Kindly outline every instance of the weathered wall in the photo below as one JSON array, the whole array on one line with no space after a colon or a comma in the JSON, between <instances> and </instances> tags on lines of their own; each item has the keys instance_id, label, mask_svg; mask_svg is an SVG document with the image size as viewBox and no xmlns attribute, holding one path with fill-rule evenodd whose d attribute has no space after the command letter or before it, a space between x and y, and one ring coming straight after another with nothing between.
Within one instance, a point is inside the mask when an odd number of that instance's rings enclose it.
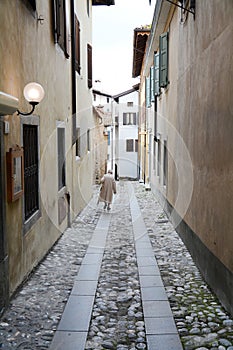
<instances>
[{"instance_id":1,"label":"weathered wall","mask_svg":"<svg viewBox=\"0 0 233 350\"><path fill-rule=\"evenodd\" d=\"M53 34L51 2L37 2L37 13L45 18L41 25L21 0L12 1L2 0L0 6L1 19L0 24L1 39L0 44L0 55L1 59L0 72L0 91L10 94L19 98L21 111L28 111L30 107L23 97L23 88L29 81L38 81L45 89L45 98L36 108L35 114L39 115L40 176L41 204L41 216L28 232L23 233L23 197L12 203L6 203L7 216L6 220L9 261L10 294L21 283L24 278L44 255L57 239L66 226L66 219L59 226L58 221L58 207L57 156L56 121L64 121L66 133L67 164L69 160L71 134L70 113L71 107L70 60L66 59L62 50L54 43ZM22 132L20 118L25 118L15 115L5 117L10 123L10 133L4 137L6 153L13 144L22 145ZM67 188L71 187L71 174L67 173Z\"/></svg>"},{"instance_id":2,"label":"weathered wall","mask_svg":"<svg viewBox=\"0 0 233 350\"><path fill-rule=\"evenodd\" d=\"M168 202L169 212L177 224L178 229L203 274L229 311L233 312L232 304L233 296L233 257L233 239L232 232L233 220L232 216L233 202L231 194L233 187L233 145L232 141L233 125L232 93L233 89L233 47L232 43L233 29L233 2L230 0L216 1L196 1L196 10L195 19L190 13L184 22L181 22L181 9L172 7L164 22L164 11L159 15L163 18L159 24L161 31L156 34L147 60L148 64L144 71L148 74L153 54L158 48L158 35L169 30L169 84L167 88L161 90L161 94L158 100L158 132L163 140L167 140L168 152L168 182L166 188L158 177L157 168L152 174L151 180L153 191L159 189ZM157 145L155 155L158 161ZM163 153L160 160L163 161Z\"/></svg>"},{"instance_id":3,"label":"weathered wall","mask_svg":"<svg viewBox=\"0 0 233 350\"><path fill-rule=\"evenodd\" d=\"M233 27L232 19L233 13L233 4L231 0L210 2L206 1L198 1L195 21L189 16L186 24L182 26L175 20L179 29L177 47L172 47L172 40L170 40L170 53L169 58L171 63L177 50L179 54L179 73L177 81L171 80L171 85L177 84L177 119L174 123L190 154L193 167L194 182L193 193L190 205L185 221L214 255L216 255L227 268L233 271L233 238L231 232L233 222L231 218L233 203L230 193L233 188L233 146L232 142L233 122L232 98L231 93L233 89L233 47L232 43ZM169 189L170 198L173 198L173 185Z\"/></svg>"}]
</instances>

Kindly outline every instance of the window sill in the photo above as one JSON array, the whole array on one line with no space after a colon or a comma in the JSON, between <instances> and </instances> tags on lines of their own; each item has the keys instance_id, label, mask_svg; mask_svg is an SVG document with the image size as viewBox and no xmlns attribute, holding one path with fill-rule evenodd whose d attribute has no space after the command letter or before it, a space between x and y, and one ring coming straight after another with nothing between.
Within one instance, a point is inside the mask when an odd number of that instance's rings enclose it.
<instances>
[{"instance_id":1,"label":"window sill","mask_svg":"<svg viewBox=\"0 0 233 350\"><path fill-rule=\"evenodd\" d=\"M24 222L23 227L23 234L26 234L38 220L41 216L42 216L41 211L39 208L28 220Z\"/></svg>"}]
</instances>

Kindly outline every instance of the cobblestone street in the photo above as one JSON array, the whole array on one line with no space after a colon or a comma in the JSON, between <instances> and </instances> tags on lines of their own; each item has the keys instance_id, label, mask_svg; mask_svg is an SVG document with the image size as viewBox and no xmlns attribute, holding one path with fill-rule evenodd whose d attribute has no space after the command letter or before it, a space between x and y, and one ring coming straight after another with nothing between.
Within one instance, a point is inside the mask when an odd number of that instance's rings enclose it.
<instances>
[{"instance_id":1,"label":"cobblestone street","mask_svg":"<svg viewBox=\"0 0 233 350\"><path fill-rule=\"evenodd\" d=\"M185 350L233 350L233 321L203 280L190 255L151 191L145 191L144 186L136 182L119 181L117 185L117 193L110 213L105 213L101 204L97 205L98 187L95 188L95 193L92 199L43 260L13 297L8 309L0 320L0 349L51 350L59 349L96 350L110 349L117 350L180 350L179 341ZM90 292L87 297L91 300L90 318L87 333L82 329L78 333L85 337L85 346L57 347L62 335L72 338L74 334L65 323L68 313L63 309L78 297L87 295L79 289L85 286ZM81 277L83 268L88 268L89 263L85 261L89 251L100 267L97 281ZM148 253L152 247L154 262L143 255L143 246ZM103 239L103 246L96 244L96 233ZM102 231L101 220L109 226L104 227L106 238ZM145 224L146 232L138 232ZM171 315L167 307L167 303L171 309ZM150 313L156 307L155 314ZM158 273L154 273L158 265ZM158 294L154 297L155 289ZM82 316L76 315L78 320ZM159 315L155 316L159 309Z\"/></svg>"}]
</instances>

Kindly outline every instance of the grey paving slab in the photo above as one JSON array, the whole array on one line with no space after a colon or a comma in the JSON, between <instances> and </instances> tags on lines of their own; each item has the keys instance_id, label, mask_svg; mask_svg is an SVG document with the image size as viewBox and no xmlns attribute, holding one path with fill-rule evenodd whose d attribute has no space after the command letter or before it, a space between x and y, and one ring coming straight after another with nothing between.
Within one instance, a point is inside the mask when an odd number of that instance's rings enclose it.
<instances>
[{"instance_id":1,"label":"grey paving slab","mask_svg":"<svg viewBox=\"0 0 233 350\"><path fill-rule=\"evenodd\" d=\"M104 250L104 246L94 246L93 244L89 244L88 248L86 252L86 254L101 254L99 253L103 254Z\"/></svg>"},{"instance_id":2,"label":"grey paving slab","mask_svg":"<svg viewBox=\"0 0 233 350\"><path fill-rule=\"evenodd\" d=\"M172 317L163 317L151 318L145 317L147 318L144 318L146 330L146 332L148 335L152 335L171 334L177 334L177 330L175 325L174 318Z\"/></svg>"},{"instance_id":3,"label":"grey paving slab","mask_svg":"<svg viewBox=\"0 0 233 350\"><path fill-rule=\"evenodd\" d=\"M138 258L137 256L137 261L138 267L145 266L157 266L157 263L154 256L144 257L146 256L139 256Z\"/></svg>"},{"instance_id":4,"label":"grey paving slab","mask_svg":"<svg viewBox=\"0 0 233 350\"><path fill-rule=\"evenodd\" d=\"M139 276L154 276L159 275L160 277L160 271L157 265L155 266L138 266Z\"/></svg>"},{"instance_id":5,"label":"grey paving slab","mask_svg":"<svg viewBox=\"0 0 233 350\"><path fill-rule=\"evenodd\" d=\"M58 328L59 331L88 331L94 298L94 296L78 296L70 295L60 322Z\"/></svg>"},{"instance_id":6,"label":"grey paving slab","mask_svg":"<svg viewBox=\"0 0 233 350\"><path fill-rule=\"evenodd\" d=\"M161 287L156 287L152 286L154 287L149 287L141 288L142 298L145 301L166 301L168 300L167 295L163 286Z\"/></svg>"},{"instance_id":7,"label":"grey paving slab","mask_svg":"<svg viewBox=\"0 0 233 350\"><path fill-rule=\"evenodd\" d=\"M140 278L140 282L141 288L150 287L163 287L163 283L162 279L160 275L154 276L141 275Z\"/></svg>"},{"instance_id":8,"label":"grey paving slab","mask_svg":"<svg viewBox=\"0 0 233 350\"><path fill-rule=\"evenodd\" d=\"M91 265L81 265L79 272L75 279L76 281L81 280L89 280L87 281L94 280L98 280L100 268L100 265L98 264L93 264Z\"/></svg>"},{"instance_id":9,"label":"grey paving slab","mask_svg":"<svg viewBox=\"0 0 233 350\"><path fill-rule=\"evenodd\" d=\"M75 332L57 331L54 337L50 347L50 350L77 350L84 349L85 347L87 332Z\"/></svg>"},{"instance_id":10,"label":"grey paving slab","mask_svg":"<svg viewBox=\"0 0 233 350\"><path fill-rule=\"evenodd\" d=\"M71 295L76 295L93 296L95 295L98 281L92 281L80 280L77 282L75 282L73 288L71 292Z\"/></svg>"},{"instance_id":11,"label":"grey paving slab","mask_svg":"<svg viewBox=\"0 0 233 350\"><path fill-rule=\"evenodd\" d=\"M147 335L147 342L148 350L182 350L183 348L179 338L178 334L166 334L162 335Z\"/></svg>"},{"instance_id":12,"label":"grey paving slab","mask_svg":"<svg viewBox=\"0 0 233 350\"><path fill-rule=\"evenodd\" d=\"M101 253L97 254L96 252L96 254L92 253L86 253L86 254L82 262L83 265L90 264L98 264L100 265L102 260L103 254Z\"/></svg>"},{"instance_id":13,"label":"grey paving slab","mask_svg":"<svg viewBox=\"0 0 233 350\"><path fill-rule=\"evenodd\" d=\"M136 253L137 257L154 257L154 253L152 247L147 247L145 248L136 248Z\"/></svg>"},{"instance_id":14,"label":"grey paving slab","mask_svg":"<svg viewBox=\"0 0 233 350\"><path fill-rule=\"evenodd\" d=\"M144 314L145 317L171 317L173 316L171 311L169 302L167 301L142 301Z\"/></svg>"}]
</instances>

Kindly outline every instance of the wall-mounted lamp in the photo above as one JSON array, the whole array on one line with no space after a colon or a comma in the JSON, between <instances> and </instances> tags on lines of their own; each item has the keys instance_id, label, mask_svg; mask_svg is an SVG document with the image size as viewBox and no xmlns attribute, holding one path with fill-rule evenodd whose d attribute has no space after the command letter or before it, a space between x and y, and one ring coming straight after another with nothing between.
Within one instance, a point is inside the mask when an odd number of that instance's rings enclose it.
<instances>
[{"instance_id":1,"label":"wall-mounted lamp","mask_svg":"<svg viewBox=\"0 0 233 350\"><path fill-rule=\"evenodd\" d=\"M26 100L32 105L32 109L30 112L26 113L21 112L18 110L17 109L18 114L24 115L25 116L29 115L33 113L35 109L35 106L41 102L44 97L44 91L43 87L39 84L34 82L30 82L32 83L28 83L24 88L23 93Z\"/></svg>"}]
</instances>

